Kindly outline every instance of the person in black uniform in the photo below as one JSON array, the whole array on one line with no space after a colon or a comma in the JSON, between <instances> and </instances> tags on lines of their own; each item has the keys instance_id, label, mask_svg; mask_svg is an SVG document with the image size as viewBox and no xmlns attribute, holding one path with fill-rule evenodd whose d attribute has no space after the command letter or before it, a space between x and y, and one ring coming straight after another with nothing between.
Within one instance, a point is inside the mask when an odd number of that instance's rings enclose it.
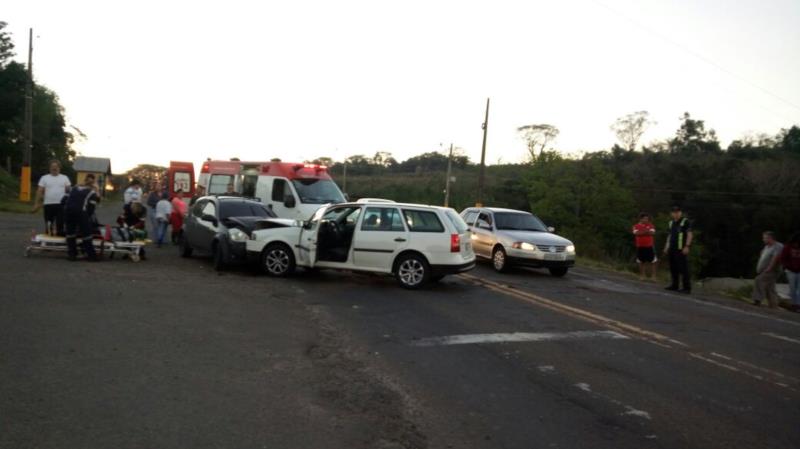
<instances>
[{"instance_id":1,"label":"person in black uniform","mask_svg":"<svg viewBox=\"0 0 800 449\"><path fill-rule=\"evenodd\" d=\"M95 177L91 174L87 174L83 185L73 187L70 191L65 204L65 218L68 252L68 259L74 262L77 258L77 237L79 233L82 239L81 246L89 261L98 261L92 240L95 229L92 228L92 218L96 204L101 200L94 188Z\"/></svg>"},{"instance_id":2,"label":"person in black uniform","mask_svg":"<svg viewBox=\"0 0 800 449\"><path fill-rule=\"evenodd\" d=\"M679 291L687 294L691 292L691 287L688 261L688 257L693 238L691 224L687 218L683 216L680 206L675 205L671 209L671 215L672 219L669 223L668 227L669 233L664 251L665 256L668 256L671 274L671 284L665 288L667 290ZM682 289L679 285L679 279L682 280Z\"/></svg>"}]
</instances>

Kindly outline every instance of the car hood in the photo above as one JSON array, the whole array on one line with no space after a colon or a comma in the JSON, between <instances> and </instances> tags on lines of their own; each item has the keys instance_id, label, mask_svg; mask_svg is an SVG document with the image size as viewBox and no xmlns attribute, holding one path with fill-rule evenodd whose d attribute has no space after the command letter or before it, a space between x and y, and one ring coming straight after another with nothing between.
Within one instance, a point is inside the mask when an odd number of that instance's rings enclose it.
<instances>
[{"instance_id":1,"label":"car hood","mask_svg":"<svg viewBox=\"0 0 800 449\"><path fill-rule=\"evenodd\" d=\"M282 227L292 226L294 222L293 220L274 218L267 218L256 216L246 216L242 217L229 217L224 220L223 221L227 227L231 228L232 227L238 228L249 234L251 232L256 229L260 229L263 227L278 227L274 225ZM272 224L272 226L263 226L263 222L268 222Z\"/></svg>"},{"instance_id":2,"label":"car hood","mask_svg":"<svg viewBox=\"0 0 800 449\"><path fill-rule=\"evenodd\" d=\"M503 230L497 231L497 236L513 242L526 242L538 245L561 245L565 246L573 244L572 242L558 235L546 232L523 231Z\"/></svg>"}]
</instances>

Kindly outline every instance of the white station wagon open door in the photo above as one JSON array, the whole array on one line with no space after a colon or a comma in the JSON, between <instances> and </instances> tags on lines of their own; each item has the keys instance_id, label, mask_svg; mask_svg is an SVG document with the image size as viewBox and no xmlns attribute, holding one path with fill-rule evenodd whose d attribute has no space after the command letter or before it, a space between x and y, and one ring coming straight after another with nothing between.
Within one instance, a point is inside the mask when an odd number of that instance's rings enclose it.
<instances>
[{"instance_id":1,"label":"white station wagon open door","mask_svg":"<svg viewBox=\"0 0 800 449\"><path fill-rule=\"evenodd\" d=\"M321 219L330 207L320 207L302 229L299 238L298 246L299 264L303 266L312 267L316 264L318 247L317 242Z\"/></svg>"}]
</instances>

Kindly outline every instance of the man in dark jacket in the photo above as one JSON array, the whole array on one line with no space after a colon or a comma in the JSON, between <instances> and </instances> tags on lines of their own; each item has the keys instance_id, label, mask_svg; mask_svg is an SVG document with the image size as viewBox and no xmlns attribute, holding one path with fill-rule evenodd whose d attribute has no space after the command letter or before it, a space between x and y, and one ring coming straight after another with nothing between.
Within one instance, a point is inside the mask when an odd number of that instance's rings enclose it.
<instances>
[{"instance_id":1,"label":"man in dark jacket","mask_svg":"<svg viewBox=\"0 0 800 449\"><path fill-rule=\"evenodd\" d=\"M91 225L91 219L95 206L100 200L94 188L95 177L91 174L87 174L83 185L75 186L71 189L65 203L65 218L68 252L68 258L71 262L77 259L77 235L81 235L82 241L81 246L90 261L98 261L92 241L94 230Z\"/></svg>"},{"instance_id":2,"label":"man in dark jacket","mask_svg":"<svg viewBox=\"0 0 800 449\"><path fill-rule=\"evenodd\" d=\"M683 216L681 208L677 205L672 207L671 212L671 220L668 225L668 229L669 233L663 255L668 256L671 274L671 284L665 288L669 290L679 291L687 294L691 292L690 274L688 262L688 258L693 240L693 236L691 224L687 218ZM682 281L682 288L680 288L679 281Z\"/></svg>"}]
</instances>

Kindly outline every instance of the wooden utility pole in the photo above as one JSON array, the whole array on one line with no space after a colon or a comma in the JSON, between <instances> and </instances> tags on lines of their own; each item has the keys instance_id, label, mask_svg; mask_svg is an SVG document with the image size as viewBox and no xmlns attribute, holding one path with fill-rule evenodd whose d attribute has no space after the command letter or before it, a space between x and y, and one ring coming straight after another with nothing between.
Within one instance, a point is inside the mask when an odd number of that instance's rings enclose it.
<instances>
[{"instance_id":1,"label":"wooden utility pole","mask_svg":"<svg viewBox=\"0 0 800 449\"><path fill-rule=\"evenodd\" d=\"M478 195L476 207L483 207L483 200L485 177L485 163L486 145L488 129L489 108L490 100L491 99L487 98L485 116L485 120L482 125L483 133L483 137L481 159L479 176Z\"/></svg>"},{"instance_id":2,"label":"wooden utility pole","mask_svg":"<svg viewBox=\"0 0 800 449\"><path fill-rule=\"evenodd\" d=\"M19 201L29 202L31 198L31 171L32 129L32 117L33 113L32 108L33 82L32 59L32 27L29 31L28 74L25 90L24 106L23 157L23 162L21 172Z\"/></svg>"},{"instance_id":3,"label":"wooden utility pole","mask_svg":"<svg viewBox=\"0 0 800 449\"><path fill-rule=\"evenodd\" d=\"M345 158L343 168L343 187L342 189L345 194L347 194L347 158Z\"/></svg>"},{"instance_id":4,"label":"wooden utility pole","mask_svg":"<svg viewBox=\"0 0 800 449\"><path fill-rule=\"evenodd\" d=\"M445 194L444 207L449 207L450 192L451 176L451 170L453 151L453 143L451 143L449 152L447 168L446 175L446 185Z\"/></svg>"}]
</instances>

